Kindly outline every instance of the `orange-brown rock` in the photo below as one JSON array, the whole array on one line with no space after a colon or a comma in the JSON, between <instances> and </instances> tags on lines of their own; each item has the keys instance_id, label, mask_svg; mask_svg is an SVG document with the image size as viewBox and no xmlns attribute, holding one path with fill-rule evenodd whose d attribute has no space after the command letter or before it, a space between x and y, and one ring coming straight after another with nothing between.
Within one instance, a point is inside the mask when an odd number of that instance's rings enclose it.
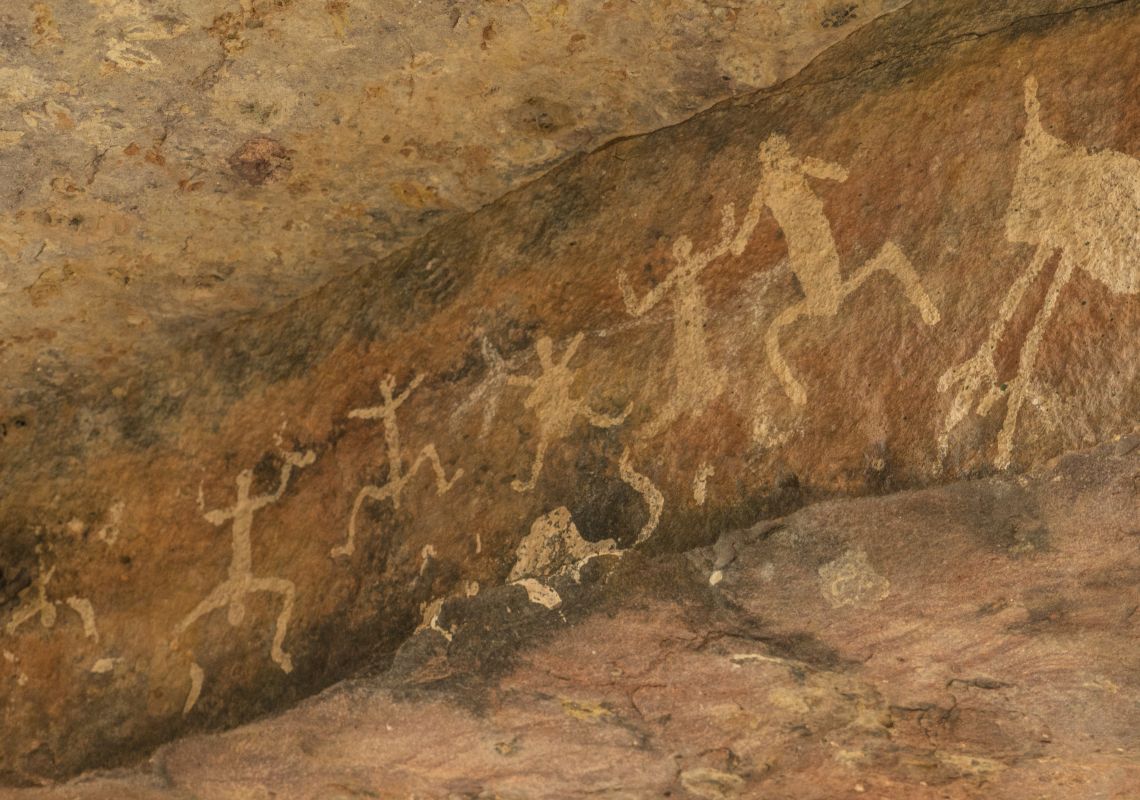
<instances>
[{"instance_id":1,"label":"orange-brown rock","mask_svg":"<svg viewBox=\"0 0 1140 800\"><path fill-rule=\"evenodd\" d=\"M403 646L391 671L338 684L287 713L227 733L194 736L164 747L135 771L90 776L52 789L12 792L10 800L175 800L179 798L565 798L596 797L799 800L869 797L895 800L1131 799L1140 781L1136 731L1140 722L1140 562L1136 551L1140 436L1072 457L1025 477L978 480L880 498L830 501L722 538L692 553L598 559L578 585L570 577L553 581L566 601L562 609L544 609L516 587L500 587L446 603L436 630L424 629Z\"/></svg>"},{"instance_id":2,"label":"orange-brown rock","mask_svg":"<svg viewBox=\"0 0 1140 800\"><path fill-rule=\"evenodd\" d=\"M281 311L202 337L170 340L102 371L43 371L6 412L0 517L3 730L0 770L12 782L116 763L182 731L239 722L320 689L365 663L384 662L418 625L448 635L449 598L479 595L508 581L540 611L570 606L560 591L608 557L683 549L818 499L908 487L1006 468L1018 470L1131 429L1140 406L1137 348L1140 214L1140 5L1037 0L1012 11L986 3L917 3L855 34L789 82L644 137L626 139L569 163L478 213L443 224L405 250L297 300ZM869 546L812 563L839 618L892 592Z\"/></svg>"}]
</instances>

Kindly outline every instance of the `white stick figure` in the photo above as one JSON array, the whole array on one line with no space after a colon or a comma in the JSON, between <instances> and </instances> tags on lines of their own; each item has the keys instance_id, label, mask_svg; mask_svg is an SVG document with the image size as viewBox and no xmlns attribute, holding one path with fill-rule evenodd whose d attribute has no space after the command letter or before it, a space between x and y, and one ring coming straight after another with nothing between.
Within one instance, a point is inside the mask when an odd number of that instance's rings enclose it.
<instances>
[{"instance_id":1,"label":"white stick figure","mask_svg":"<svg viewBox=\"0 0 1140 800\"><path fill-rule=\"evenodd\" d=\"M676 265L667 277L641 297L637 297L624 270L618 272L617 279L627 311L632 317L641 317L656 307L667 294L672 298L674 339L670 365L674 386L665 404L640 433L653 437L685 412L698 413L723 392L727 384L726 370L713 367L708 355L706 343L707 308L699 278L712 262L729 253L740 256L758 221L758 207L751 208L738 230L732 203L722 207L722 222L718 240L706 250L693 252L693 241L683 234L674 241L672 255Z\"/></svg>"},{"instance_id":2,"label":"white stick figure","mask_svg":"<svg viewBox=\"0 0 1140 800\"><path fill-rule=\"evenodd\" d=\"M99 639L94 609L90 601L84 597L71 596L62 601L49 599L47 588L55 574L56 566L46 567L43 544L36 547L39 570L34 586L25 590L25 594L35 597L26 596L21 599L21 603L5 626L5 632L9 635L14 635L19 628L39 616L41 626L46 629L53 629L58 619L57 606L63 603L78 615L83 625L85 636L98 643Z\"/></svg>"},{"instance_id":3,"label":"white stick figure","mask_svg":"<svg viewBox=\"0 0 1140 800\"><path fill-rule=\"evenodd\" d=\"M278 595L282 598L282 608L277 618L271 648L271 658L286 674L293 670L292 658L282 647L294 605L295 587L292 581L280 578L254 576L252 566L251 531L254 513L276 502L283 496L294 468L302 468L315 462L315 453L308 451L303 454L292 452L285 453L277 489L273 494L250 497L254 473L249 469L241 470L236 479L237 495L235 504L227 509L216 509L204 513L204 518L216 527L232 521L232 555L227 578L213 589L207 597L176 625L172 649L178 648L178 640L196 621L215 611L226 607L228 624L235 627L243 622L246 611L244 600L247 595L261 592ZM191 663L191 696L195 701L200 690L203 672L198 664ZM185 714L192 708L193 702L188 701L184 709ZM204 503L199 492L199 504L204 512Z\"/></svg>"},{"instance_id":4,"label":"white stick figure","mask_svg":"<svg viewBox=\"0 0 1140 800\"><path fill-rule=\"evenodd\" d=\"M348 417L355 419L380 419L384 426L388 472L388 481L382 485L367 485L358 492L350 515L347 538L344 544L334 547L331 551L332 557L353 555L355 548L357 519L364 502L370 500L375 501L390 500L394 508L399 508L402 493L409 482L424 464L429 464L434 472L437 495L444 495L463 474L463 469L457 469L449 481L433 444L427 444L421 450L406 473L403 469L403 457L396 411L422 382L422 375L415 376L404 391L396 397L393 393L396 383L395 377L389 374L379 385L383 399L381 405L369 408L356 409L349 412Z\"/></svg>"},{"instance_id":5,"label":"white stick figure","mask_svg":"<svg viewBox=\"0 0 1140 800\"><path fill-rule=\"evenodd\" d=\"M509 372L515 363L506 361L488 338L484 335L480 340L480 350L487 368L485 377L466 399L456 407L450 418L452 429L476 405L482 404L483 408L482 422L478 438L485 438L489 433L500 404L502 392L508 382Z\"/></svg>"},{"instance_id":6,"label":"white stick figure","mask_svg":"<svg viewBox=\"0 0 1140 800\"><path fill-rule=\"evenodd\" d=\"M1004 422L998 436L995 465L1003 469L1010 466L1017 423L1042 340L1061 293L1079 268L1117 294L1140 294L1140 161L1112 150L1092 153L1082 147L1072 146L1046 132L1041 122L1036 79L1030 75L1023 86L1027 123L1020 147L1018 167L1006 220L1006 236L1009 241L1035 245L1036 249L1027 269L1012 284L985 341L973 357L943 373L937 386L942 393L957 387L939 437L939 450L943 458L948 451L950 431L972 411L984 417L1003 395L1008 397ZM1000 385L994 363L995 351L1027 290L1056 251L1062 253L1043 302L1020 349L1017 372L1007 385Z\"/></svg>"},{"instance_id":7,"label":"white stick figure","mask_svg":"<svg viewBox=\"0 0 1140 800\"><path fill-rule=\"evenodd\" d=\"M525 407L534 410L539 426L538 441L530 476L527 481L514 480L511 485L516 491L525 492L533 489L542 470L546 453L550 445L566 437L570 432L574 421L581 416L596 428L610 428L621 424L632 410L628 407L618 416L610 416L596 412L585 402L573 395L574 372L567 366L583 340L583 334L579 333L568 343L560 361L554 362L552 340L545 336L539 338L535 346L542 372L538 377L511 375L508 379L510 385L528 387L532 389L524 402Z\"/></svg>"},{"instance_id":8,"label":"white stick figure","mask_svg":"<svg viewBox=\"0 0 1140 800\"><path fill-rule=\"evenodd\" d=\"M842 182L847 179L847 171L841 166L810 157L801 159L793 155L788 141L782 135L773 134L759 147L759 161L763 169L757 195L770 210L785 236L790 264L805 298L780 312L771 323L764 339L770 365L794 404L802 407L808 399L804 388L791 371L780 350L780 331L801 318L834 317L845 299L877 272L884 272L898 280L908 301L920 311L923 320L928 326L938 323L940 316L909 260L893 242L888 242L847 280L842 279L839 258L831 228L820 200L807 181L808 177Z\"/></svg>"}]
</instances>

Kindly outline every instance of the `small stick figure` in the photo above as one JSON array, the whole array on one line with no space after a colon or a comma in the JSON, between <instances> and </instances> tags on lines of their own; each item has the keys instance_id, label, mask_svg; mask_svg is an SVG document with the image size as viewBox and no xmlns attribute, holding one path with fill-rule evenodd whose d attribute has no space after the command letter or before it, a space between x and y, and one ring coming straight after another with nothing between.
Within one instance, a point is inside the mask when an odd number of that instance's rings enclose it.
<instances>
[{"instance_id":1,"label":"small stick figure","mask_svg":"<svg viewBox=\"0 0 1140 800\"><path fill-rule=\"evenodd\" d=\"M246 611L244 597L261 591L282 597L282 608L277 618L271 648L271 658L287 674L293 669L291 656L282 647L294 605L295 587L292 581L283 578L255 577L252 568L251 531L254 513L276 502L283 496L294 468L302 468L315 462L315 453L308 451L303 454L293 452L285 453L278 486L273 494L250 497L254 473L249 469L242 470L236 478L237 496L235 504L227 509L216 509L204 513L204 518L217 527L232 520L232 556L227 579L215 587L205 599L177 624L171 648L177 649L179 637L199 619L219 609L226 608L229 625L236 627L242 623ZM198 664L192 662L191 669L193 699L200 692L203 672ZM199 492L199 506L204 512L204 502ZM194 704L189 702L183 710L186 714Z\"/></svg>"},{"instance_id":2,"label":"small stick figure","mask_svg":"<svg viewBox=\"0 0 1140 800\"><path fill-rule=\"evenodd\" d=\"M942 393L958 386L939 437L939 451L944 458L949 449L949 432L973 410L984 417L1004 394L1008 397L1004 422L998 436L995 466L1003 469L1010 466L1017 423L1044 334L1062 292L1078 268L1117 294L1140 295L1140 160L1110 150L1091 154L1084 148L1074 147L1046 132L1041 122L1036 79L1030 75L1023 86L1027 124L1020 145L1019 163L1006 220L1006 239L1037 246L1028 268L1010 287L986 339L974 356L943 373L937 386ZM1043 302L1020 349L1017 373L1005 386L999 383L994 362L995 351L1030 285L1058 249L1062 253Z\"/></svg>"},{"instance_id":3,"label":"small stick figure","mask_svg":"<svg viewBox=\"0 0 1140 800\"><path fill-rule=\"evenodd\" d=\"M403 470L403 458L396 412L422 381L422 375L415 376L404 391L396 397L393 393L397 381L390 373L379 385L383 400L380 406L351 410L347 416L354 419L380 419L384 426L388 471L388 480L383 486L367 485L358 492L350 515L347 538L344 544L334 547L331 551L332 557L353 555L355 548L357 517L365 501L370 500L377 501L390 500L395 508L399 508L402 493L407 484L424 464L429 464L434 472L437 494L444 495L464 473L459 469L448 479L441 463L434 444L427 444L421 449L406 474Z\"/></svg>"},{"instance_id":4,"label":"small stick figure","mask_svg":"<svg viewBox=\"0 0 1140 800\"><path fill-rule=\"evenodd\" d=\"M593 427L610 428L621 424L631 411L630 405L617 417L596 412L579 398L574 397L572 391L574 376L568 365L583 340L583 334L579 333L568 344L560 361L554 362L552 340L545 336L539 338L535 346L542 371L538 377L511 375L508 379L509 385L527 387L532 389L524 402L525 407L534 410L539 425L538 442L530 476L527 481L513 480L512 486L516 491L525 492L533 489L542 470L545 455L550 445L568 436L577 417L584 417Z\"/></svg>"},{"instance_id":5,"label":"small stick figure","mask_svg":"<svg viewBox=\"0 0 1140 800\"><path fill-rule=\"evenodd\" d=\"M937 324L940 316L909 260L893 242L886 242L878 252L846 281L842 277L835 241L821 201L808 184L807 177L844 182L848 175L843 167L810 157L802 159L795 157L786 138L774 133L759 147L759 161L763 168L757 194L769 208L785 235L790 265L803 291L804 299L783 310L771 323L764 339L769 362L792 402L798 406L806 405L807 397L803 386L794 376L780 350L780 331L801 318L833 317L837 314L844 299L877 272L884 272L898 280L908 301L918 309L926 325Z\"/></svg>"},{"instance_id":6,"label":"small stick figure","mask_svg":"<svg viewBox=\"0 0 1140 800\"><path fill-rule=\"evenodd\" d=\"M94 608L88 599L76 596L69 597L62 601L49 599L47 589L56 571L56 565L46 569L43 545L37 545L36 549L39 568L39 573L34 585L35 598L22 602L4 628L7 635L13 635L20 627L38 616L44 629L53 629L58 619L57 607L61 602L65 604L80 617L86 637L98 642L99 636L97 629Z\"/></svg>"},{"instance_id":7,"label":"small stick figure","mask_svg":"<svg viewBox=\"0 0 1140 800\"><path fill-rule=\"evenodd\" d=\"M488 338L484 335L480 340L480 348L486 367L486 376L464 401L456 407L450 418L452 429L476 405L483 404L483 413L479 436L481 440L488 435L499 408L502 392L508 381L509 371L515 363L506 361Z\"/></svg>"},{"instance_id":8,"label":"small stick figure","mask_svg":"<svg viewBox=\"0 0 1140 800\"><path fill-rule=\"evenodd\" d=\"M675 386L666 403L640 433L651 438L686 412L697 413L722 393L727 384L727 372L711 365L706 344L707 308L699 278L712 262L731 252L740 256L759 219L758 207L752 207L737 230L733 204L726 204L723 208L720 234L717 242L705 250L693 252L693 241L683 234L674 241L672 255L676 265L666 278L641 297L637 297L624 271L619 271L617 277L627 311L632 317L641 317L656 307L667 293L672 297L674 338L670 364Z\"/></svg>"}]
</instances>

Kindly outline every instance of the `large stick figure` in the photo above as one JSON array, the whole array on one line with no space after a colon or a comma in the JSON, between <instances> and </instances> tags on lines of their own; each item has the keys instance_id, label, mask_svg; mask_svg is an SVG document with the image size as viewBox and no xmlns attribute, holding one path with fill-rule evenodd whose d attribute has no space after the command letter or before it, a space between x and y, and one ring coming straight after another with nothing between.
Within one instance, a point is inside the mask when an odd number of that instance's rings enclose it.
<instances>
[{"instance_id":1,"label":"large stick figure","mask_svg":"<svg viewBox=\"0 0 1140 800\"><path fill-rule=\"evenodd\" d=\"M697 413L723 392L727 384L727 371L711 366L706 344L707 308L699 278L712 262L730 253L740 256L758 221L758 208L754 203L740 226L736 228L733 204L722 207L721 231L718 240L707 249L694 252L692 240L683 235L674 240L672 255L676 265L667 277L641 297L637 297L624 271L619 271L617 277L627 311L633 317L642 317L657 306L667 294L672 300L674 338L670 366L674 383L673 390L665 404L640 433L653 437L685 412Z\"/></svg>"},{"instance_id":2,"label":"large stick figure","mask_svg":"<svg viewBox=\"0 0 1140 800\"><path fill-rule=\"evenodd\" d=\"M1036 249L1027 270L1009 288L986 340L973 357L943 373L937 386L942 393L958 386L940 434L939 449L944 457L949 447L949 432L973 410L985 416L1003 395L1008 397L1004 422L997 439L996 466L1003 469L1010 466L1017 423L1048 322L1055 311L1060 294L1079 268L1117 294L1140 294L1140 160L1112 151L1091 153L1084 148L1072 146L1046 132L1041 122L1036 79L1030 75L1023 86L1027 123L1020 147L1018 167L1006 220L1007 240L1035 245ZM999 383L993 359L996 349L1027 290L1056 251L1062 253L1043 302L1020 349L1017 373L1004 386Z\"/></svg>"},{"instance_id":3,"label":"large stick figure","mask_svg":"<svg viewBox=\"0 0 1140 800\"><path fill-rule=\"evenodd\" d=\"M845 299L877 272L884 272L898 280L908 301L920 311L923 321L929 325L938 323L940 316L909 260L893 242L886 242L875 255L846 280L842 278L839 258L831 228L820 200L807 181L807 177L844 182L848 172L841 166L810 157L801 159L794 156L785 137L774 133L758 148L762 174L757 193L770 210L785 235L790 265L804 294L804 299L781 311L771 323L765 337L767 356L786 393L795 405L804 405L808 399L804 387L795 377L780 350L779 332L801 318L834 317Z\"/></svg>"},{"instance_id":4,"label":"large stick figure","mask_svg":"<svg viewBox=\"0 0 1140 800\"><path fill-rule=\"evenodd\" d=\"M282 608L277 618L271 648L271 658L287 674L293 669L291 657L282 647L294 605L295 589L293 582L282 578L253 576L251 532L254 513L276 502L283 496L294 468L301 468L314 463L315 454L309 450L303 454L292 452L284 453L278 487L273 494L250 496L254 473L249 469L241 470L236 479L237 496L234 505L226 509L216 509L204 513L204 518L216 527L232 521L232 554L227 578L213 589L207 597L176 625L172 648L177 648L179 637L198 620L215 611L226 607L228 624L235 627L243 622L246 611L244 600L250 594L261 592L281 596ZM192 708L200 692L203 672L194 662L191 666L192 687L183 713ZM199 506L204 512L204 501L199 493Z\"/></svg>"},{"instance_id":5,"label":"large stick figure","mask_svg":"<svg viewBox=\"0 0 1140 800\"><path fill-rule=\"evenodd\" d=\"M356 419L380 419L384 426L388 472L388 481L382 485L367 485L358 492L350 515L347 538L344 544L333 547L331 556L352 555L355 548L357 519L364 502L390 500L395 508L399 509L402 491L423 465L429 464L434 472L437 494L444 495L463 474L463 470L458 468L449 480L441 463L434 444L424 445L406 473L403 468L403 455L396 412L422 381L422 375L416 375L403 392L394 396L396 381L394 376L388 374L379 386L384 401L379 406L352 410L347 416Z\"/></svg>"},{"instance_id":6,"label":"large stick figure","mask_svg":"<svg viewBox=\"0 0 1140 800\"><path fill-rule=\"evenodd\" d=\"M534 410L539 426L538 441L529 479L525 482L517 479L512 482L512 488L522 493L533 489L542 470L546 453L550 445L564 438L570 433L573 423L580 415L596 428L611 428L622 423L631 410L628 406L619 416L610 416L596 412L585 402L573 395L574 372L567 366L583 341L583 334L579 333L568 344L560 361L554 361L552 340L545 336L538 339L535 346L542 372L538 377L511 375L508 380L510 385L528 387L532 389L524 402L525 407Z\"/></svg>"}]
</instances>

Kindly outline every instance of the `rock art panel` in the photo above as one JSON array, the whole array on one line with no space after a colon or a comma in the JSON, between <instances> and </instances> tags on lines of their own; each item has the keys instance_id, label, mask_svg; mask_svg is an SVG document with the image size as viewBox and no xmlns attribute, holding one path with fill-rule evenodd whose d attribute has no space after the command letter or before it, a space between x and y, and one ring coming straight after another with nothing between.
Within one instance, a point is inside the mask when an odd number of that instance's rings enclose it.
<instances>
[{"instance_id":1,"label":"rock art panel","mask_svg":"<svg viewBox=\"0 0 1140 800\"><path fill-rule=\"evenodd\" d=\"M992 471L1003 422L1017 434L1010 469L1028 468L1131 429L1140 410L1134 214L1140 19L1135 4L1026 0L1016 8L918 1L850 39L784 85L577 159L469 216L453 216L407 248L344 274L275 312L249 316L201 337L183 336L176 324L144 359L108 360L86 370L46 355L31 384L0 406L0 568L0 630L17 623L0 704L0 781L36 780L124 762L185 731L233 723L279 709L360 670L381 670L419 625L463 645L441 600L521 582L542 624L560 624L605 568L574 569L582 559L605 559L621 569L662 551L687 549L826 498L887 492ZM941 379L990 336L997 343L982 348L1008 398L980 416L963 384ZM868 603L881 585L852 557L832 575ZM98 612L99 659L78 631L85 607L52 594L58 583ZM826 603L817 569L843 556L832 551L807 567L813 598L836 615L864 606ZM295 155L287 177L244 190L289 192L307 168ZM707 572L716 592L733 583L735 563L729 553ZM35 297L49 303L69 274L45 268ZM142 40L163 62L130 74L165 70L175 61L157 40ZM875 572L891 581L891 604L902 579L867 548ZM138 161L162 170L150 144L136 148ZM206 502L237 474L236 496ZM1038 406L1028 381L1057 395ZM0 251L27 251L0 231ZM55 613L61 619L47 637L40 622ZM69 231L71 216L41 223ZM36 543L54 553L41 569ZM61 581L82 574L82 590Z\"/></svg>"}]
</instances>

